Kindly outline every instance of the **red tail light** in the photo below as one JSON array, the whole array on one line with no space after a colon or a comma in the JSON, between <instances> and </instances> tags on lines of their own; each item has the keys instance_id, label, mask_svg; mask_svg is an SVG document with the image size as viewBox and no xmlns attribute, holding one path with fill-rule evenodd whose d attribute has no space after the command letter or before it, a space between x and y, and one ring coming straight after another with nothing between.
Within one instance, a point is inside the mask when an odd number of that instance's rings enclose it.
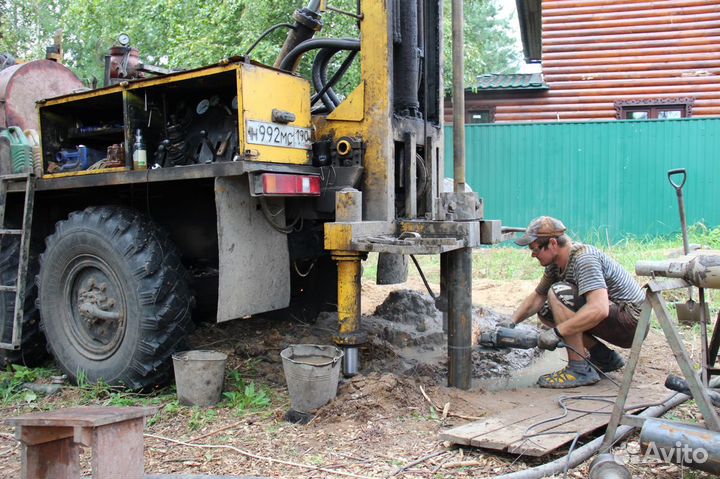
<instances>
[{"instance_id":1,"label":"red tail light","mask_svg":"<svg viewBox=\"0 0 720 479\"><path fill-rule=\"evenodd\" d=\"M262 181L262 194L268 196L320 196L320 177L316 176L288 174L264 173L261 175Z\"/></svg>"}]
</instances>

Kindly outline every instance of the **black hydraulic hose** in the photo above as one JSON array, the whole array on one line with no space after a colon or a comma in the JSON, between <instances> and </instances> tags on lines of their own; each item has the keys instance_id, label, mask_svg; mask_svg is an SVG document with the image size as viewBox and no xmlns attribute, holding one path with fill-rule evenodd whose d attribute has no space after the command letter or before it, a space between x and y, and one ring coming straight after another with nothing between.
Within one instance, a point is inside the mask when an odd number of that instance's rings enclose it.
<instances>
[{"instance_id":1,"label":"black hydraulic hose","mask_svg":"<svg viewBox=\"0 0 720 479\"><path fill-rule=\"evenodd\" d=\"M327 81L326 70L330 60L340 50L335 48L326 48L319 51L314 60L312 70L312 81L316 92L319 92L324 89ZM331 95L331 89L328 89L328 91L321 95L317 94L313 96L311 103L312 105L319 98L326 107L328 111L332 111L340 102L335 102ZM332 95L334 96L334 91Z\"/></svg>"},{"instance_id":2,"label":"black hydraulic hose","mask_svg":"<svg viewBox=\"0 0 720 479\"><path fill-rule=\"evenodd\" d=\"M291 50L283 59L280 63L279 68L284 70L289 71L299 57L308 51L321 48L336 48L346 50L359 51L360 47L360 41L356 39L346 38L340 39L318 38L304 41Z\"/></svg>"},{"instance_id":3,"label":"black hydraulic hose","mask_svg":"<svg viewBox=\"0 0 720 479\"><path fill-rule=\"evenodd\" d=\"M326 94L325 92L332 93L332 99L333 97L337 100L337 104L335 104L329 109L330 111L334 110L335 106L339 105L340 101L335 95L331 88L345 73L349 67L352 63L354 59L357 54L357 51L351 51L348 56L343 62L340 67L333 76L322 88L316 95L311 103L311 104L315 102L318 96Z\"/></svg>"},{"instance_id":4,"label":"black hydraulic hose","mask_svg":"<svg viewBox=\"0 0 720 479\"><path fill-rule=\"evenodd\" d=\"M333 76L329 82L327 76L327 72L330 61L337 51L331 55L324 58L319 70L321 82L321 90L327 83L328 87L327 94L335 106L338 106L341 102L332 88L348 69L357 52L351 52L352 60L347 58L341 65L337 72Z\"/></svg>"}]
</instances>

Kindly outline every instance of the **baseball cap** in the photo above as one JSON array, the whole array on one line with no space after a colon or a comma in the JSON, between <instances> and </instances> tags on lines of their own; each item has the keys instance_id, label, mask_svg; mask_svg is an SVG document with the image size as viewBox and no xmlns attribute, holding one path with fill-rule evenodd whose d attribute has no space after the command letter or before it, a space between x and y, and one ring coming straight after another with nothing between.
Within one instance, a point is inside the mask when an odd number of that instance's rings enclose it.
<instances>
[{"instance_id":1,"label":"baseball cap","mask_svg":"<svg viewBox=\"0 0 720 479\"><path fill-rule=\"evenodd\" d=\"M515 240L515 243L521 246L525 246L530 244L539 238L547 238L558 237L564 234L566 230L565 225L559 220L555 218L547 216L542 216L532 220L525 231L525 235Z\"/></svg>"}]
</instances>

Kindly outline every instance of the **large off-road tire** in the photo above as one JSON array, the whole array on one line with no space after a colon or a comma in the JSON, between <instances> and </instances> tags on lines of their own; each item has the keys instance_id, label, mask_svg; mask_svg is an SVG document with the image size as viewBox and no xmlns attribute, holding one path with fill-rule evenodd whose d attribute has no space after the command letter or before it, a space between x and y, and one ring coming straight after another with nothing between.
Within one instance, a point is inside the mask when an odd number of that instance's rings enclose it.
<instances>
[{"instance_id":1,"label":"large off-road tire","mask_svg":"<svg viewBox=\"0 0 720 479\"><path fill-rule=\"evenodd\" d=\"M26 282L21 343L21 349L17 350L0 349L0 368L4 369L9 364L21 364L27 366L35 366L41 363L47 356L44 334L40 330L40 315L35 303L37 295L37 289L35 285L35 278L38 268L37 258L31 250L26 278ZM0 283L4 286L12 286L16 285L18 264L20 253L20 238L16 236L4 235L0 249ZM0 320L4 324L2 341L9 343L12 339L12 324L14 319L15 297L15 292L0 292Z\"/></svg>"},{"instance_id":2,"label":"large off-road tire","mask_svg":"<svg viewBox=\"0 0 720 479\"><path fill-rule=\"evenodd\" d=\"M141 389L163 383L169 375L172 355L192 328L190 309L194 303L188 284L188 277L175 248L163 232L149 220L134 210L116 206L88 207L82 212L71 213L68 219L57 223L55 233L47 238L45 251L40 258L40 272L38 276L39 300L42 323L50 351L59 365L73 381L82 373L91 383L101 379L109 384Z\"/></svg>"}]
</instances>

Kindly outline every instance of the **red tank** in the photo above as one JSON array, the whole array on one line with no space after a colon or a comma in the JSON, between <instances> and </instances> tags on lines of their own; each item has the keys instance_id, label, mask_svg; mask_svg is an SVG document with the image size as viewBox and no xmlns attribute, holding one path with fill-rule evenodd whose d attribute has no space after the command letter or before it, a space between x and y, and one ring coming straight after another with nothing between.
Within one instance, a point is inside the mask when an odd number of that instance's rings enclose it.
<instances>
[{"instance_id":1,"label":"red tank","mask_svg":"<svg viewBox=\"0 0 720 479\"><path fill-rule=\"evenodd\" d=\"M68 94L83 88L83 84L71 70L56 62L48 60L38 60L6 68L0 71L0 127L19 126L22 130L31 129L38 130L38 116L35 105L38 100Z\"/></svg>"}]
</instances>

